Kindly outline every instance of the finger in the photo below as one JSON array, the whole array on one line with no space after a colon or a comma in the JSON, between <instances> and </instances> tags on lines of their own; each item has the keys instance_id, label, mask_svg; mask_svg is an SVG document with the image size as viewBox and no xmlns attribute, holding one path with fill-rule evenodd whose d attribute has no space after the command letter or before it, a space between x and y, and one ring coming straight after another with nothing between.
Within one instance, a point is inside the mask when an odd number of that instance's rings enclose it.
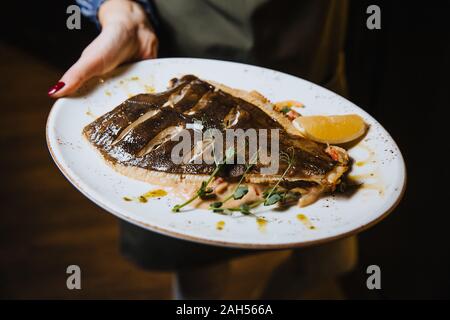
<instances>
[{"instance_id":1,"label":"finger","mask_svg":"<svg viewBox=\"0 0 450 320\"><path fill-rule=\"evenodd\" d=\"M142 53L137 54L135 58L133 59L140 61L138 60L155 59L157 58L158 48L158 46L156 42L155 43L151 43L148 48L144 49Z\"/></svg>"},{"instance_id":2,"label":"finger","mask_svg":"<svg viewBox=\"0 0 450 320\"><path fill-rule=\"evenodd\" d=\"M159 45L159 43L156 37L155 38L155 39L152 44L152 54L151 58L154 59L156 59L158 55Z\"/></svg>"},{"instance_id":3,"label":"finger","mask_svg":"<svg viewBox=\"0 0 450 320\"><path fill-rule=\"evenodd\" d=\"M84 50L81 56L75 64L67 70L59 82L63 84L61 88L52 94L49 91L49 95L56 98L66 95L71 94L77 90L85 81L94 76L101 73L107 61L104 60L104 54L102 51L103 45L101 44L102 40L101 36L99 36Z\"/></svg>"},{"instance_id":4,"label":"finger","mask_svg":"<svg viewBox=\"0 0 450 320\"><path fill-rule=\"evenodd\" d=\"M147 29L142 32L138 32L138 40L141 48L140 52L139 50L134 58L134 59L138 60L147 59L153 59L157 58L158 50L158 39L154 32L148 29Z\"/></svg>"},{"instance_id":5,"label":"finger","mask_svg":"<svg viewBox=\"0 0 450 320\"><path fill-rule=\"evenodd\" d=\"M53 92L49 91L49 96L56 98L72 94L84 83L91 78L105 73L111 70L119 64L125 57L127 50L123 50L121 53L117 53L118 42L113 35L106 31L100 34L83 52L81 56L78 60L63 76L55 87L57 90Z\"/></svg>"},{"instance_id":6,"label":"finger","mask_svg":"<svg viewBox=\"0 0 450 320\"><path fill-rule=\"evenodd\" d=\"M101 73L103 63L101 58L81 56L77 62L66 72L58 83L54 88L59 89L53 92L49 91L49 95L56 98L72 94L86 81L91 78Z\"/></svg>"}]
</instances>

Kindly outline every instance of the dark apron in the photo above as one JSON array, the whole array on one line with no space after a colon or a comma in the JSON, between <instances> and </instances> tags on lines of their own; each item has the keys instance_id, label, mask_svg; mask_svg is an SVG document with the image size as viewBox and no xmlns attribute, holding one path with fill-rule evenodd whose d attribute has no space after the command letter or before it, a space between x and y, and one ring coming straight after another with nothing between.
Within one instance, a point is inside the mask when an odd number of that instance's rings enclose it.
<instances>
[{"instance_id":1,"label":"dark apron","mask_svg":"<svg viewBox=\"0 0 450 320\"><path fill-rule=\"evenodd\" d=\"M158 19L157 24L160 41L160 56L209 58L241 62L265 67L292 74L343 93L345 85L343 58L347 11L347 0L300 0L294 1L276 0L153 0Z\"/></svg>"},{"instance_id":2,"label":"dark apron","mask_svg":"<svg viewBox=\"0 0 450 320\"><path fill-rule=\"evenodd\" d=\"M153 5L157 21L153 21L160 41L160 57L193 57L236 61L265 67L292 74L322 85L342 95L346 93L343 52L343 44L345 35L347 8L347 0L300 0L296 1L276 0L154 0ZM121 246L123 254L145 268L166 270L197 266L214 262L254 251L221 248L184 241L160 235L121 221Z\"/></svg>"}]
</instances>

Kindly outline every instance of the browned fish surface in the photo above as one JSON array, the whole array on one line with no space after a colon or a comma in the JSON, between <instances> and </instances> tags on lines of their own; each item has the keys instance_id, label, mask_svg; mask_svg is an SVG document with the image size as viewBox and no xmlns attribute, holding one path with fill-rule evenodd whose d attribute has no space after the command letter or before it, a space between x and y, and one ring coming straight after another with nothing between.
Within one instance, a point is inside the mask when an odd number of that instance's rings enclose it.
<instances>
[{"instance_id":1,"label":"browned fish surface","mask_svg":"<svg viewBox=\"0 0 450 320\"><path fill-rule=\"evenodd\" d=\"M344 155L343 159L332 159L326 145L316 143L301 136L284 116L273 110L273 105L259 94L232 89L219 84L212 83L201 80L191 75L170 81L171 85L167 91L156 94L141 94L131 98L85 127L83 133L88 140L98 149L109 164L122 173L144 181L155 182L155 178L176 181L199 181L213 172L216 164L198 164L188 161L178 164L172 161L171 154L173 147L180 142L171 139L190 124L200 120L204 130L213 128L223 132L227 129L279 129L279 151L291 154L296 160L285 175L283 183L291 188L299 187L310 189L314 187L321 191L333 188L347 168L347 157L343 149L337 148ZM261 175L260 170L263 165L258 162L245 177L248 182L265 183L276 181L287 168L287 163L280 161L278 171L272 175ZM227 165L227 167L220 175L224 178L234 178L243 174L244 164ZM193 129L187 129L193 137Z\"/></svg>"}]
</instances>

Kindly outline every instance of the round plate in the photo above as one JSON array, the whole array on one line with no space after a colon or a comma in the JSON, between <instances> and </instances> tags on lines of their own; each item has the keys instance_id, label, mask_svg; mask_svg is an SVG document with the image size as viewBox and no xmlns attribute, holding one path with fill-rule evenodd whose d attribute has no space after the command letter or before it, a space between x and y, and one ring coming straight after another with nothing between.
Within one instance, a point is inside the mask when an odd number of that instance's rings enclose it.
<instances>
[{"instance_id":1,"label":"round plate","mask_svg":"<svg viewBox=\"0 0 450 320\"><path fill-rule=\"evenodd\" d=\"M106 77L92 80L80 90L78 96L60 99L54 104L47 121L47 143L52 156L58 167L72 184L87 197L112 214L144 228L177 238L221 246L245 248L286 248L315 244L357 233L378 222L394 209L400 200L404 190L406 177L404 161L398 147L385 129L372 117L354 104L334 93L310 82L276 71L248 65L223 61L185 58L174 58L142 61L122 67ZM257 90L272 101L291 100L301 101L306 106L298 111L305 115L359 114L370 126L368 134L348 152L354 160L351 176L364 184L351 195L330 195L305 208L293 207L285 211L275 211L264 207L257 209L257 215L263 216L268 222L264 225L251 216L224 216L200 209L191 209L177 213L171 212L171 208L180 201L173 193L159 199L154 198L145 203L137 201L124 201L124 197L137 197L151 190L161 188L122 176L109 167L89 143L81 135L82 128L99 116L111 110L132 95L144 92L157 92L165 90L169 80L187 74L193 74L201 78L216 81L232 87L248 90ZM223 228L218 228L218 222L222 224Z\"/></svg>"}]
</instances>

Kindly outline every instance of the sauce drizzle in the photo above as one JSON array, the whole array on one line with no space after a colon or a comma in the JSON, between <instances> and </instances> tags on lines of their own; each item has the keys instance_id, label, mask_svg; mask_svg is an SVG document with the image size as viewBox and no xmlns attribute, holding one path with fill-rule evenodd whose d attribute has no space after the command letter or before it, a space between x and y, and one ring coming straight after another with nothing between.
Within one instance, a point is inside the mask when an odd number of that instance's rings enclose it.
<instances>
[{"instance_id":1,"label":"sauce drizzle","mask_svg":"<svg viewBox=\"0 0 450 320\"><path fill-rule=\"evenodd\" d=\"M167 195L168 194L167 191L166 191L162 189L155 189L157 190L152 190L142 195L141 195L136 198L124 196L123 199L125 201L131 201L136 200L142 203L147 203L149 198L159 198Z\"/></svg>"},{"instance_id":2,"label":"sauce drizzle","mask_svg":"<svg viewBox=\"0 0 450 320\"><path fill-rule=\"evenodd\" d=\"M317 229L316 228L311 222L308 218L308 217L303 214L298 214L297 217L297 219L303 223L305 227L306 227L311 230Z\"/></svg>"},{"instance_id":3,"label":"sauce drizzle","mask_svg":"<svg viewBox=\"0 0 450 320\"><path fill-rule=\"evenodd\" d=\"M261 231L265 231L266 230L267 222L268 224L267 220L258 217L257 219L256 217L256 221L258 225L258 229Z\"/></svg>"},{"instance_id":4,"label":"sauce drizzle","mask_svg":"<svg viewBox=\"0 0 450 320\"><path fill-rule=\"evenodd\" d=\"M225 225L225 222L223 221L218 221L216 225L216 229L219 230L223 230Z\"/></svg>"}]
</instances>

